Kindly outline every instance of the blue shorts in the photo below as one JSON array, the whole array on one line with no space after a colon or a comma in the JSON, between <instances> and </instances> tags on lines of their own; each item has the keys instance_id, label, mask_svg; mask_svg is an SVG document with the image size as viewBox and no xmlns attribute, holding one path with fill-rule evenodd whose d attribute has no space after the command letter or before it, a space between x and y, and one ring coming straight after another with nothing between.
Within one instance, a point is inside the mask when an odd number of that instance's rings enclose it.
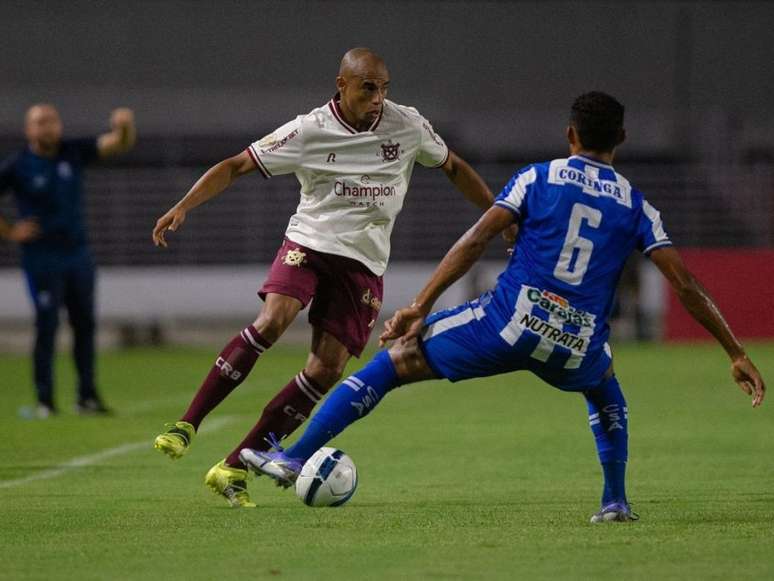
<instances>
[{"instance_id":1,"label":"blue shorts","mask_svg":"<svg viewBox=\"0 0 774 581\"><path fill-rule=\"evenodd\" d=\"M454 382L471 378L484 377L521 370L530 371L554 387L569 391L581 391L595 387L603 382L613 360L606 345L586 352L568 369L569 350L551 345L547 348L540 335L525 329L512 345L508 340L506 329L513 316L515 300L504 291L495 289L472 301L428 316L420 340L420 344L428 364L438 376Z\"/></svg>"}]
</instances>

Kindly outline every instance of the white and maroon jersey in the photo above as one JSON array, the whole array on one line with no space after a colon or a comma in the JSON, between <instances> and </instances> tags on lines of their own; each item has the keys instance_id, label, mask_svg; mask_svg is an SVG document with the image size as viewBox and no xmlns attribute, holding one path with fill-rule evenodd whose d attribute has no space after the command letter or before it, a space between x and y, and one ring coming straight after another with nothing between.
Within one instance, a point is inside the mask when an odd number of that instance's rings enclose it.
<instances>
[{"instance_id":1,"label":"white and maroon jersey","mask_svg":"<svg viewBox=\"0 0 774 581\"><path fill-rule=\"evenodd\" d=\"M403 205L415 161L427 167L441 167L448 157L448 147L416 109L385 100L381 114L368 130L359 132L345 121L335 96L330 102L283 125L274 132L249 146L248 152L265 178L294 172L301 186L301 199L296 212L290 219L285 235L292 241L321 252L344 256L358 260L378 276L386 271L390 250L390 237L395 220Z\"/></svg>"}]
</instances>

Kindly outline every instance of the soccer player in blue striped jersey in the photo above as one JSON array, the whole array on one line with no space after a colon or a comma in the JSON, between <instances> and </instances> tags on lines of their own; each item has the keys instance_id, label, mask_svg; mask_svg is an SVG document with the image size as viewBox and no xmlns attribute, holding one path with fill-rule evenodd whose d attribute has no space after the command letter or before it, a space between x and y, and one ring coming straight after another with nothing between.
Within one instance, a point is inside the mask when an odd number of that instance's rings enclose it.
<instances>
[{"instance_id":1,"label":"soccer player in blue striped jersey","mask_svg":"<svg viewBox=\"0 0 774 581\"><path fill-rule=\"evenodd\" d=\"M328 398L298 442L290 448L267 453L244 449L241 457L255 472L268 474L286 486L293 482L305 460L352 422L368 414L391 388L436 377L455 381L528 369L555 388L584 395L604 477L601 509L591 517L591 523L636 520L626 496L625 475L628 456L628 408L613 370L608 321L616 285L627 258L635 249L647 255L667 278L692 316L714 335L730 357L732 377L758 407L766 394L764 381L705 290L686 268L665 230L659 213L612 165L616 147L624 141L623 106L606 93L592 92L579 96L573 104L567 133L571 157L533 164L517 172L501 192L492 208L452 247L412 305L397 312L387 323L380 343L397 340L390 350L379 352L365 368L346 379ZM427 316L439 296L474 265L491 239L515 222L519 231L512 258L493 289L471 302Z\"/></svg>"}]
</instances>

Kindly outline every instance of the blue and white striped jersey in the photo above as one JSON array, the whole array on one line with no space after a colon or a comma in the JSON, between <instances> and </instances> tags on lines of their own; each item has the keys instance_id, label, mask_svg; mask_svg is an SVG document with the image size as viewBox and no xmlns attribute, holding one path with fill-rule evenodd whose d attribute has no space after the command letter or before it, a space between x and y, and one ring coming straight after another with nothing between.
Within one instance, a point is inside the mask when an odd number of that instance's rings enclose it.
<instances>
[{"instance_id":1,"label":"blue and white striped jersey","mask_svg":"<svg viewBox=\"0 0 774 581\"><path fill-rule=\"evenodd\" d=\"M610 351L606 344L609 334L608 320L617 283L628 256L635 249L647 254L653 249L672 244L665 231L658 211L611 166L581 156L528 165L514 175L496 199L495 204L514 213L519 224L519 233L511 260L498 280L498 291L508 297L507 303L513 305L510 321L504 319L500 337L513 346L524 335L537 335L539 340L530 356L555 368L578 369L587 355Z\"/></svg>"}]
</instances>

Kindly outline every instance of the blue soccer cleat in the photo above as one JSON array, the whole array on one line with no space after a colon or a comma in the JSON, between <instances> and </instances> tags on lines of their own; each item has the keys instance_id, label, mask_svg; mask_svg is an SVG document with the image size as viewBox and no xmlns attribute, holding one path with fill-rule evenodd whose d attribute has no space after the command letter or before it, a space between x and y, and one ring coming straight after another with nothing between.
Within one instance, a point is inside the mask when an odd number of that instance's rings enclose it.
<instances>
[{"instance_id":1,"label":"blue soccer cleat","mask_svg":"<svg viewBox=\"0 0 774 581\"><path fill-rule=\"evenodd\" d=\"M600 511L591 516L590 522L594 524L609 522L626 522L639 520L639 515L633 512L628 503L622 502L613 502L602 507Z\"/></svg>"}]
</instances>

